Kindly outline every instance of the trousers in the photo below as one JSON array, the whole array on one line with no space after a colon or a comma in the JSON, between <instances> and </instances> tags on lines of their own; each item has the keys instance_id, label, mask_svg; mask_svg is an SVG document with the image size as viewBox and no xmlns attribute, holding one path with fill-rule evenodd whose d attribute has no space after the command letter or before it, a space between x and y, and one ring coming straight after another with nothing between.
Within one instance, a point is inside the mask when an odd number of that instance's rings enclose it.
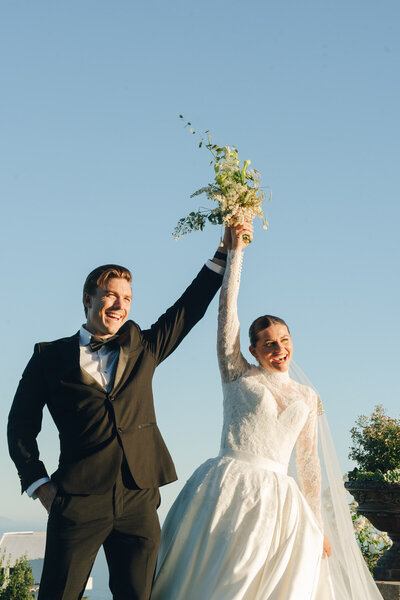
<instances>
[{"instance_id":1,"label":"trousers","mask_svg":"<svg viewBox=\"0 0 400 600\"><path fill-rule=\"evenodd\" d=\"M47 527L46 550L38 600L81 600L90 572L99 549L103 545L109 570L109 585L114 600L148 600L150 596L160 538L160 528L157 511L160 501L159 488L139 489L130 481L126 482L122 470L112 489L101 495L68 495L59 490L51 507Z\"/></svg>"}]
</instances>

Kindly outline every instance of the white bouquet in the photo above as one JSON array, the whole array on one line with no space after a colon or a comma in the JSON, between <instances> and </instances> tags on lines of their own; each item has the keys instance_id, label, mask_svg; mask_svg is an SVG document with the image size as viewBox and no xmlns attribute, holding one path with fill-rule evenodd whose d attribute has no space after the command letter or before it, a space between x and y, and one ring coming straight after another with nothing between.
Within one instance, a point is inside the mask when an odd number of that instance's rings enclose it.
<instances>
[{"instance_id":1,"label":"white bouquet","mask_svg":"<svg viewBox=\"0 0 400 600\"><path fill-rule=\"evenodd\" d=\"M218 206L209 209L201 208L196 212L192 212L186 217L180 219L172 234L177 239L192 231L203 230L207 221L213 224L222 224L229 227L252 221L256 217L263 218L263 228L267 229L267 220L263 213L262 207L265 194L260 185L260 175L258 171L249 168L251 161L247 159L241 166L236 147L222 146L212 143L212 137L208 134L207 141L200 139L199 148L203 145L209 150L213 157L209 165L214 165L215 178L213 182L193 193L190 198L206 193L207 198L216 202ZM196 134L188 121L184 127L190 127L190 133Z\"/></svg>"}]
</instances>

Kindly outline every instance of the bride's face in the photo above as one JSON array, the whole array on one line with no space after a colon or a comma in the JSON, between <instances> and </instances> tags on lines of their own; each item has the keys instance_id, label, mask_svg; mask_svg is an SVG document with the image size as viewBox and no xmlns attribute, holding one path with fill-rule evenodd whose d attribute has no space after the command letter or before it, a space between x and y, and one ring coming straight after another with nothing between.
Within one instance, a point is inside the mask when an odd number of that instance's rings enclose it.
<instances>
[{"instance_id":1,"label":"bride's face","mask_svg":"<svg viewBox=\"0 0 400 600\"><path fill-rule=\"evenodd\" d=\"M263 368L272 371L284 372L288 370L292 355L293 349L292 339L286 326L281 324L272 324L267 328L259 332L256 345L255 347L250 346L249 350Z\"/></svg>"}]
</instances>

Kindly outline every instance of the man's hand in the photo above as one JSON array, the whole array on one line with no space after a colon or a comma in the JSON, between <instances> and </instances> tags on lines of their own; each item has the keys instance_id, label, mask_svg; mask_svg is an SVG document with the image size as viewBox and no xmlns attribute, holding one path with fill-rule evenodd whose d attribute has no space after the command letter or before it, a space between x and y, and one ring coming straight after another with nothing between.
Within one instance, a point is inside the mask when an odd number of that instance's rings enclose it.
<instances>
[{"instance_id":1,"label":"man's hand","mask_svg":"<svg viewBox=\"0 0 400 600\"><path fill-rule=\"evenodd\" d=\"M232 243L231 232L230 228L225 227L224 230L224 237L222 242L221 247L223 247L226 252L232 248Z\"/></svg>"},{"instance_id":2,"label":"man's hand","mask_svg":"<svg viewBox=\"0 0 400 600\"><path fill-rule=\"evenodd\" d=\"M323 549L323 558L328 557L328 558L331 556L332 552L331 548L331 544L328 538L324 534Z\"/></svg>"},{"instance_id":3,"label":"man's hand","mask_svg":"<svg viewBox=\"0 0 400 600\"><path fill-rule=\"evenodd\" d=\"M36 496L38 497L40 501L47 511L49 513L52 504L57 493L57 486L51 481L46 483L45 483L38 487L35 491Z\"/></svg>"}]
</instances>

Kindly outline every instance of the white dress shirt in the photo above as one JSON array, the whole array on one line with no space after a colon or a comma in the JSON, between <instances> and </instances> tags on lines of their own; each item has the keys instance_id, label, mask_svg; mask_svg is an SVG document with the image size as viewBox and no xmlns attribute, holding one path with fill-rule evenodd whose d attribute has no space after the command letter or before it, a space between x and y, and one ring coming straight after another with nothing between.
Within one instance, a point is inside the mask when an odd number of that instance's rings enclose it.
<instances>
[{"instance_id":1,"label":"white dress shirt","mask_svg":"<svg viewBox=\"0 0 400 600\"><path fill-rule=\"evenodd\" d=\"M111 346L104 346L96 351L92 351L89 345L92 334L82 325L79 331L80 359L80 367L93 377L98 383L108 391L111 389L113 382L119 355L119 350ZM27 495L35 499L37 498L35 491L41 485L50 481L49 477L45 477L33 482L26 490ZM224 274L225 268L207 259L206 266L215 272L222 275Z\"/></svg>"},{"instance_id":2,"label":"white dress shirt","mask_svg":"<svg viewBox=\"0 0 400 600\"><path fill-rule=\"evenodd\" d=\"M104 346L96 351L92 351L89 345L92 335L82 324L79 333L80 355L80 367L93 377L98 383L108 391L111 389L118 360L119 353L119 349L112 346Z\"/></svg>"}]
</instances>

